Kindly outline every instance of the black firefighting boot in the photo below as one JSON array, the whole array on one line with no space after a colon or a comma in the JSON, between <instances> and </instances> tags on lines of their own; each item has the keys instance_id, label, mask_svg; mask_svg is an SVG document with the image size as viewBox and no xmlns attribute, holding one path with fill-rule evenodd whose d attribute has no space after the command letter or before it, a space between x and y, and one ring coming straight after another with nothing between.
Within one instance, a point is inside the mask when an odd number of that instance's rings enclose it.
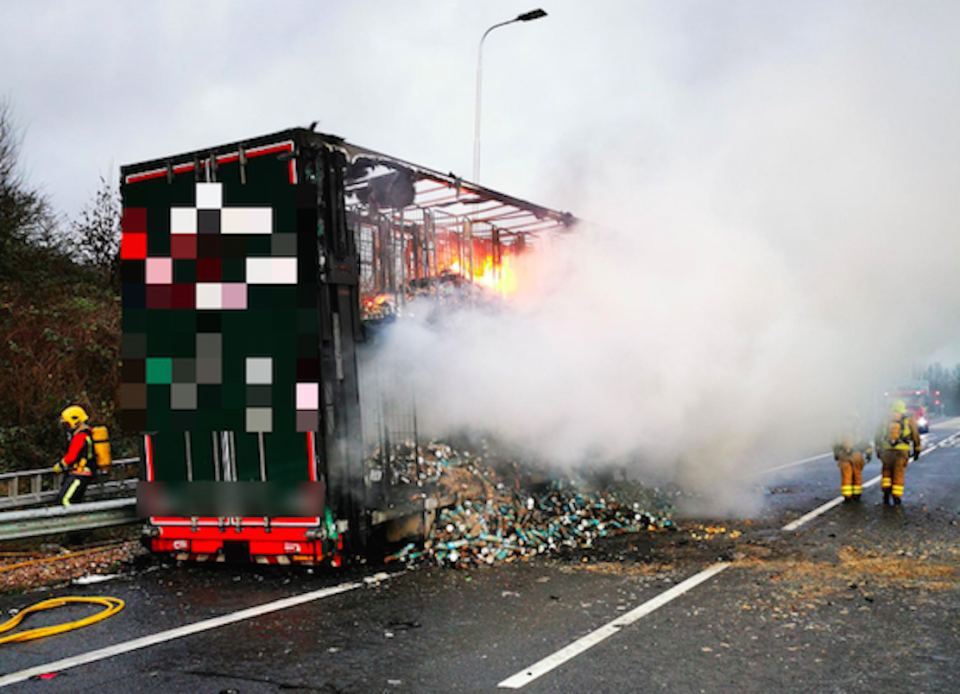
<instances>
[{"instance_id":1,"label":"black firefighting boot","mask_svg":"<svg viewBox=\"0 0 960 694\"><path fill-rule=\"evenodd\" d=\"M892 496L893 502L893 506L899 506L901 505L902 501L901 497L895 496L893 498Z\"/></svg>"},{"instance_id":2,"label":"black firefighting boot","mask_svg":"<svg viewBox=\"0 0 960 694\"><path fill-rule=\"evenodd\" d=\"M861 494L853 494L851 498L852 498L853 501L858 502L859 502L861 498Z\"/></svg>"},{"instance_id":3,"label":"black firefighting boot","mask_svg":"<svg viewBox=\"0 0 960 694\"><path fill-rule=\"evenodd\" d=\"M891 498L891 493L890 489L883 489L883 505L889 507Z\"/></svg>"}]
</instances>

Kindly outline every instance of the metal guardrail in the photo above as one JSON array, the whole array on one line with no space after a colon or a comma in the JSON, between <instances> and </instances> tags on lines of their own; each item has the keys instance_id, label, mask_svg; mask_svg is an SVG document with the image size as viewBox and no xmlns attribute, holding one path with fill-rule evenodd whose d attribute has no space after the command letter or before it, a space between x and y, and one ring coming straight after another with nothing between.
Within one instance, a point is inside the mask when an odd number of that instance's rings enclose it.
<instances>
[{"instance_id":1,"label":"metal guardrail","mask_svg":"<svg viewBox=\"0 0 960 694\"><path fill-rule=\"evenodd\" d=\"M0 513L0 541L27 538L73 531L122 525L137 522L136 499L125 498L79 504L67 507L60 506L29 510Z\"/></svg>"},{"instance_id":2,"label":"metal guardrail","mask_svg":"<svg viewBox=\"0 0 960 694\"><path fill-rule=\"evenodd\" d=\"M0 473L0 511L46 504L55 501L59 493L61 473L54 473L51 468L14 472ZM113 461L110 470L104 475L97 475L86 491L86 498L91 499L120 495L127 496L134 494L139 476L140 458L127 458Z\"/></svg>"}]
</instances>

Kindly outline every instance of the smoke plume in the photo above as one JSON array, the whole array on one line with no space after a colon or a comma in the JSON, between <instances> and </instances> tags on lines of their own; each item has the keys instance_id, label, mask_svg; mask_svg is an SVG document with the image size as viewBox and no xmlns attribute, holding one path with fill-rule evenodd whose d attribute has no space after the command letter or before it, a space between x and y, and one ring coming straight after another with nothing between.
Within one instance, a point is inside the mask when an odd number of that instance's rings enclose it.
<instances>
[{"instance_id":1,"label":"smoke plume","mask_svg":"<svg viewBox=\"0 0 960 694\"><path fill-rule=\"evenodd\" d=\"M827 450L836 420L858 407L868 430L876 420L878 392L909 375L909 368L955 340L960 303L960 195L960 132L954 123L960 104L956 81L960 57L942 22L957 27L957 12L944 6L922 21L885 6L875 14L838 11L821 25L800 22L794 33L726 66L709 80L680 80L663 101L671 105L661 120L637 123L638 132L572 133L568 141L581 143L549 164L565 207L589 222L569 236L545 242L526 258L523 281L507 312L464 311L442 329L416 316L401 321L391 335L384 357L401 360L415 377L420 422L437 434L469 428L487 430L563 467L593 460L630 460L639 474L656 473L702 491L723 493L742 487L745 472Z\"/></svg>"}]
</instances>

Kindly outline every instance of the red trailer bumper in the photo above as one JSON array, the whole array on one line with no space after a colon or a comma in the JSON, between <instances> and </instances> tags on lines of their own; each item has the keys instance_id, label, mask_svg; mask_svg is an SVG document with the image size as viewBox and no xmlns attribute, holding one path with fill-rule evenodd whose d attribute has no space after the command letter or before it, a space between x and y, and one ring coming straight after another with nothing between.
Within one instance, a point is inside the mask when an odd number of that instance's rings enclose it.
<instances>
[{"instance_id":1,"label":"red trailer bumper","mask_svg":"<svg viewBox=\"0 0 960 694\"><path fill-rule=\"evenodd\" d=\"M245 561L261 564L295 564L314 565L325 563L339 567L341 560L342 541L338 538L318 537L318 525L308 522L315 519L278 519L269 525L264 525L264 519L225 519L222 524L215 519L201 519L199 524L187 519L152 519L145 531L148 548L155 553L168 554L178 560L205 562Z\"/></svg>"}]
</instances>

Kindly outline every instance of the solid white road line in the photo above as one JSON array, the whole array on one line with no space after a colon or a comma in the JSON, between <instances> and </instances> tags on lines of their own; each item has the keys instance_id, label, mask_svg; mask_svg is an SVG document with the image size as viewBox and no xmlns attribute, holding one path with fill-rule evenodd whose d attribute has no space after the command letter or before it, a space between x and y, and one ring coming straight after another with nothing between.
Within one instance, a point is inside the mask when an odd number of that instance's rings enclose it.
<instances>
[{"instance_id":1,"label":"solid white road line","mask_svg":"<svg viewBox=\"0 0 960 694\"><path fill-rule=\"evenodd\" d=\"M34 667L0 677L0 687L24 681L42 674L61 671L200 632L241 621L353 590L362 587L363 583L351 582L279 600L218 617L209 619L107 647L72 657Z\"/></svg>"},{"instance_id":2,"label":"solid white road line","mask_svg":"<svg viewBox=\"0 0 960 694\"><path fill-rule=\"evenodd\" d=\"M844 496L839 496L824 504L783 527L782 530L787 532L795 530L808 522L838 505L842 504L844 500ZM865 489L877 483L882 478L878 476L862 484L862 488Z\"/></svg>"},{"instance_id":3,"label":"solid white road line","mask_svg":"<svg viewBox=\"0 0 960 694\"><path fill-rule=\"evenodd\" d=\"M938 422L929 426L931 430L947 429L956 428L959 423L960 425L960 417L955 417L950 419Z\"/></svg>"},{"instance_id":4,"label":"solid white road line","mask_svg":"<svg viewBox=\"0 0 960 694\"><path fill-rule=\"evenodd\" d=\"M796 461L773 467L760 470L747 474L746 477L752 477L761 476L773 472L801 465L830 457L832 453L828 452ZM960 418L954 418L931 426L930 429L954 428L960 422Z\"/></svg>"},{"instance_id":5,"label":"solid white road line","mask_svg":"<svg viewBox=\"0 0 960 694\"><path fill-rule=\"evenodd\" d=\"M840 504L843 503L843 497L839 496L826 503L783 527L782 530L787 532L794 531L811 520ZM920 458L951 442L960 436L960 431L942 439L937 443L921 451ZM875 485L881 481L882 475L873 478L863 483L861 488L865 489Z\"/></svg>"},{"instance_id":6,"label":"solid white road line","mask_svg":"<svg viewBox=\"0 0 960 694\"><path fill-rule=\"evenodd\" d=\"M749 474L747 477L751 477L763 475L772 472L804 464L832 456L832 454L828 452L826 453L810 457L800 460L778 466L757 471Z\"/></svg>"},{"instance_id":7,"label":"solid white road line","mask_svg":"<svg viewBox=\"0 0 960 694\"><path fill-rule=\"evenodd\" d=\"M727 568L730 564L718 563L676 585L663 593L556 652L497 684L499 688L519 689L613 635L623 628L635 622L717 574Z\"/></svg>"}]
</instances>

